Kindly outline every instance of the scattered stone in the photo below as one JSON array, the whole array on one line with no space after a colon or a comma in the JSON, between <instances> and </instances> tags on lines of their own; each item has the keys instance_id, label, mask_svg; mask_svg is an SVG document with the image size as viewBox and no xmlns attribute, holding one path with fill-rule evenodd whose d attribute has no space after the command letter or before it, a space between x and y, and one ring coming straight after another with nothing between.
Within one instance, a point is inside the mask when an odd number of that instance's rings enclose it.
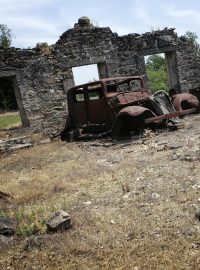
<instances>
[{"instance_id":1,"label":"scattered stone","mask_svg":"<svg viewBox=\"0 0 200 270\"><path fill-rule=\"evenodd\" d=\"M87 201L82 203L86 206L89 206L93 203L91 201Z\"/></svg>"},{"instance_id":2,"label":"scattered stone","mask_svg":"<svg viewBox=\"0 0 200 270\"><path fill-rule=\"evenodd\" d=\"M31 136L22 136L20 137L14 137L5 139L0 141L0 152L4 153L5 152L13 151L26 148L32 147L34 145L31 142Z\"/></svg>"},{"instance_id":3,"label":"scattered stone","mask_svg":"<svg viewBox=\"0 0 200 270\"><path fill-rule=\"evenodd\" d=\"M152 193L151 196L153 199L156 199L160 197L161 196L157 193Z\"/></svg>"},{"instance_id":4,"label":"scattered stone","mask_svg":"<svg viewBox=\"0 0 200 270\"><path fill-rule=\"evenodd\" d=\"M140 192L137 190L133 190L135 191L130 192L131 194L136 195L140 195Z\"/></svg>"},{"instance_id":5,"label":"scattered stone","mask_svg":"<svg viewBox=\"0 0 200 270\"><path fill-rule=\"evenodd\" d=\"M154 146L156 149L156 151L161 151L166 150L166 145L154 145Z\"/></svg>"},{"instance_id":6,"label":"scattered stone","mask_svg":"<svg viewBox=\"0 0 200 270\"><path fill-rule=\"evenodd\" d=\"M195 212L195 216L200 222L200 210L197 210L196 214Z\"/></svg>"},{"instance_id":7,"label":"scattered stone","mask_svg":"<svg viewBox=\"0 0 200 270\"><path fill-rule=\"evenodd\" d=\"M12 197L10 194L0 191L0 199L4 200L5 201L10 201L10 200Z\"/></svg>"},{"instance_id":8,"label":"scattered stone","mask_svg":"<svg viewBox=\"0 0 200 270\"><path fill-rule=\"evenodd\" d=\"M61 210L53 214L50 218L46 225L47 227L47 232L56 232L60 231L67 230L72 226L71 222L71 218L69 214L68 213Z\"/></svg>"},{"instance_id":9,"label":"scattered stone","mask_svg":"<svg viewBox=\"0 0 200 270\"><path fill-rule=\"evenodd\" d=\"M166 145L170 142L167 140L163 141L159 141L156 143L158 146L162 145Z\"/></svg>"},{"instance_id":10,"label":"scattered stone","mask_svg":"<svg viewBox=\"0 0 200 270\"><path fill-rule=\"evenodd\" d=\"M122 184L122 190L123 194L130 193L130 188L127 182L126 184Z\"/></svg>"},{"instance_id":11,"label":"scattered stone","mask_svg":"<svg viewBox=\"0 0 200 270\"><path fill-rule=\"evenodd\" d=\"M24 249L25 251L30 250L35 248L39 249L45 247L55 246L55 244L59 244L61 240L59 234L54 234L48 235L50 234L46 234L42 235L34 236L28 239L25 244Z\"/></svg>"},{"instance_id":12,"label":"scattered stone","mask_svg":"<svg viewBox=\"0 0 200 270\"><path fill-rule=\"evenodd\" d=\"M41 145L45 144L49 144L51 141L49 137L48 139L42 140L41 139L40 144L43 144Z\"/></svg>"},{"instance_id":13,"label":"scattered stone","mask_svg":"<svg viewBox=\"0 0 200 270\"><path fill-rule=\"evenodd\" d=\"M128 233L125 238L127 241L130 241L134 239L134 233Z\"/></svg>"},{"instance_id":14,"label":"scattered stone","mask_svg":"<svg viewBox=\"0 0 200 270\"><path fill-rule=\"evenodd\" d=\"M189 161L193 161L200 160L200 150L195 150L197 151L191 150L189 150L180 157L181 160Z\"/></svg>"},{"instance_id":15,"label":"scattered stone","mask_svg":"<svg viewBox=\"0 0 200 270\"><path fill-rule=\"evenodd\" d=\"M105 147L105 148L114 146L116 144L109 142L106 143L102 142L93 142L89 144L91 145L89 146L98 147Z\"/></svg>"},{"instance_id":16,"label":"scattered stone","mask_svg":"<svg viewBox=\"0 0 200 270\"><path fill-rule=\"evenodd\" d=\"M136 179L136 181L140 181L144 179L144 177L140 176Z\"/></svg>"},{"instance_id":17,"label":"scattered stone","mask_svg":"<svg viewBox=\"0 0 200 270\"><path fill-rule=\"evenodd\" d=\"M192 248L195 249L200 248L200 242L196 242L198 243L192 243Z\"/></svg>"},{"instance_id":18,"label":"scattered stone","mask_svg":"<svg viewBox=\"0 0 200 270\"><path fill-rule=\"evenodd\" d=\"M192 185L192 189L196 189L194 190L199 189L200 189L200 185L198 184L194 184L196 185Z\"/></svg>"},{"instance_id":19,"label":"scattered stone","mask_svg":"<svg viewBox=\"0 0 200 270\"><path fill-rule=\"evenodd\" d=\"M187 227L189 228L186 228L182 230L182 234L187 238L190 238L195 235L195 228Z\"/></svg>"},{"instance_id":20,"label":"scattered stone","mask_svg":"<svg viewBox=\"0 0 200 270\"><path fill-rule=\"evenodd\" d=\"M130 192L127 193L123 195L123 199L125 199L125 200L130 198Z\"/></svg>"},{"instance_id":21,"label":"scattered stone","mask_svg":"<svg viewBox=\"0 0 200 270\"><path fill-rule=\"evenodd\" d=\"M107 155L107 157L102 159L98 159L97 162L98 163L102 165L110 167L110 166L114 166L115 165L121 161L121 157L120 156L116 156L111 154L109 155Z\"/></svg>"},{"instance_id":22,"label":"scattered stone","mask_svg":"<svg viewBox=\"0 0 200 270\"><path fill-rule=\"evenodd\" d=\"M12 151L16 151L16 150L28 148L33 147L33 144L31 143L25 143L27 144L23 143L25 144L18 144L11 147L10 148L9 150Z\"/></svg>"},{"instance_id":23,"label":"scattered stone","mask_svg":"<svg viewBox=\"0 0 200 270\"><path fill-rule=\"evenodd\" d=\"M15 234L17 227L17 220L14 218L4 217L0 217L0 235L9 236L11 236Z\"/></svg>"},{"instance_id":24,"label":"scattered stone","mask_svg":"<svg viewBox=\"0 0 200 270\"><path fill-rule=\"evenodd\" d=\"M14 241L13 238L2 235L0 235L0 251L2 248L2 250L6 248L7 247L8 247L13 244Z\"/></svg>"},{"instance_id":25,"label":"scattered stone","mask_svg":"<svg viewBox=\"0 0 200 270\"><path fill-rule=\"evenodd\" d=\"M168 143L168 148L171 149L176 149L180 148L184 146L184 142L173 142L169 144Z\"/></svg>"},{"instance_id":26,"label":"scattered stone","mask_svg":"<svg viewBox=\"0 0 200 270\"><path fill-rule=\"evenodd\" d=\"M179 154L178 156L177 153L174 152L171 157L171 158L169 159L173 161L178 159L179 158Z\"/></svg>"}]
</instances>

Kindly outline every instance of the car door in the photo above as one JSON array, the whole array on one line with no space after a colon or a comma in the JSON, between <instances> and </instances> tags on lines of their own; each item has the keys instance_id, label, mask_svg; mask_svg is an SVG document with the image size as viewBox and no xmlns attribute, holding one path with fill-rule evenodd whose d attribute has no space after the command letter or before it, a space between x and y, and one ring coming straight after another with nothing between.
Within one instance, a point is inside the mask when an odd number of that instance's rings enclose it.
<instances>
[{"instance_id":1,"label":"car door","mask_svg":"<svg viewBox=\"0 0 200 270\"><path fill-rule=\"evenodd\" d=\"M87 112L88 124L104 124L108 122L107 110L106 108L104 95L100 84L98 87L92 87L88 86L86 92L87 90Z\"/></svg>"}]
</instances>

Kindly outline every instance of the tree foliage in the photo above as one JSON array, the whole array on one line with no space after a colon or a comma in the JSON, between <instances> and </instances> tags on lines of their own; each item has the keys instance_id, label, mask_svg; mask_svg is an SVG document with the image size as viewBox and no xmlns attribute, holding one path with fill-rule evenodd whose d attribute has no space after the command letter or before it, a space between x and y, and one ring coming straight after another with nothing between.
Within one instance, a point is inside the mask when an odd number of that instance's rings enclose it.
<instances>
[{"instance_id":1,"label":"tree foliage","mask_svg":"<svg viewBox=\"0 0 200 270\"><path fill-rule=\"evenodd\" d=\"M7 27L8 26L4 24L0 24L0 46L1 46L5 48L6 48L10 47L12 40L12 30Z\"/></svg>"},{"instance_id":2,"label":"tree foliage","mask_svg":"<svg viewBox=\"0 0 200 270\"><path fill-rule=\"evenodd\" d=\"M154 92L161 89L165 89L165 90L169 89L167 74L166 65L166 59L159 55L152 55L150 56L149 56L146 62L146 69L150 87L151 91ZM198 37L196 33L195 32L187 31L184 36L185 38L188 42L193 48L195 53L200 57L200 46L198 42Z\"/></svg>"},{"instance_id":3,"label":"tree foliage","mask_svg":"<svg viewBox=\"0 0 200 270\"><path fill-rule=\"evenodd\" d=\"M200 56L200 46L197 40L198 40L198 37L196 33L195 32L187 31L184 36L194 49L195 53L199 56Z\"/></svg>"},{"instance_id":4,"label":"tree foliage","mask_svg":"<svg viewBox=\"0 0 200 270\"><path fill-rule=\"evenodd\" d=\"M152 55L148 57L146 64L146 69L150 87L150 89L152 92L152 93L162 89L162 90L166 90L169 88L168 81L166 66L166 59L159 55Z\"/></svg>"}]
</instances>

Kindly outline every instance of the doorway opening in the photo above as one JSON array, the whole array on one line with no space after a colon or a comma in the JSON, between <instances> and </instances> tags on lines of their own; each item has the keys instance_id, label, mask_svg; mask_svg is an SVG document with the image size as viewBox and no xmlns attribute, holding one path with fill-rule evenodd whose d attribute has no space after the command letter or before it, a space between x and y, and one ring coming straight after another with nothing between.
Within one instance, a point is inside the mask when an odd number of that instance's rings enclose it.
<instances>
[{"instance_id":1,"label":"doorway opening","mask_svg":"<svg viewBox=\"0 0 200 270\"><path fill-rule=\"evenodd\" d=\"M153 93L159 90L163 90L168 91L170 87L167 68L167 61L165 57L165 54L155 54L153 55L149 55L145 57L145 63L146 71L148 79L148 86L151 91L151 93Z\"/></svg>"},{"instance_id":2,"label":"doorway opening","mask_svg":"<svg viewBox=\"0 0 200 270\"><path fill-rule=\"evenodd\" d=\"M0 129L6 129L6 130L24 127L29 125L28 124L28 120L27 119L22 105L21 98L17 84L15 77L15 76L6 77L0 77Z\"/></svg>"}]
</instances>

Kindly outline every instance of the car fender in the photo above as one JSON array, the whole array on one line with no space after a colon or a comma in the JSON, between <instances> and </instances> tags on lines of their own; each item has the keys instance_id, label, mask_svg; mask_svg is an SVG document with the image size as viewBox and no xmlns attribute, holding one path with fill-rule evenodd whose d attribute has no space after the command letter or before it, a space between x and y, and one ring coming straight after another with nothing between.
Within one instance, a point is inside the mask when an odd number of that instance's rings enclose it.
<instances>
[{"instance_id":1,"label":"car fender","mask_svg":"<svg viewBox=\"0 0 200 270\"><path fill-rule=\"evenodd\" d=\"M123 115L131 116L132 117L136 117L140 115L144 114L144 112L155 115L153 112L146 108L142 106L128 106L124 108L119 111L118 116L119 117Z\"/></svg>"},{"instance_id":2,"label":"car fender","mask_svg":"<svg viewBox=\"0 0 200 270\"><path fill-rule=\"evenodd\" d=\"M185 109L194 108L198 108L199 106L199 101L197 97L189 93L179 93L181 94L177 94L172 97L172 102L174 107L176 111L181 111Z\"/></svg>"},{"instance_id":3,"label":"car fender","mask_svg":"<svg viewBox=\"0 0 200 270\"><path fill-rule=\"evenodd\" d=\"M144 128L145 124L145 119L156 116L152 111L144 107L140 106L127 106L119 111L115 122L112 128L112 134L114 135L118 135L124 132L135 130L139 129Z\"/></svg>"}]
</instances>

